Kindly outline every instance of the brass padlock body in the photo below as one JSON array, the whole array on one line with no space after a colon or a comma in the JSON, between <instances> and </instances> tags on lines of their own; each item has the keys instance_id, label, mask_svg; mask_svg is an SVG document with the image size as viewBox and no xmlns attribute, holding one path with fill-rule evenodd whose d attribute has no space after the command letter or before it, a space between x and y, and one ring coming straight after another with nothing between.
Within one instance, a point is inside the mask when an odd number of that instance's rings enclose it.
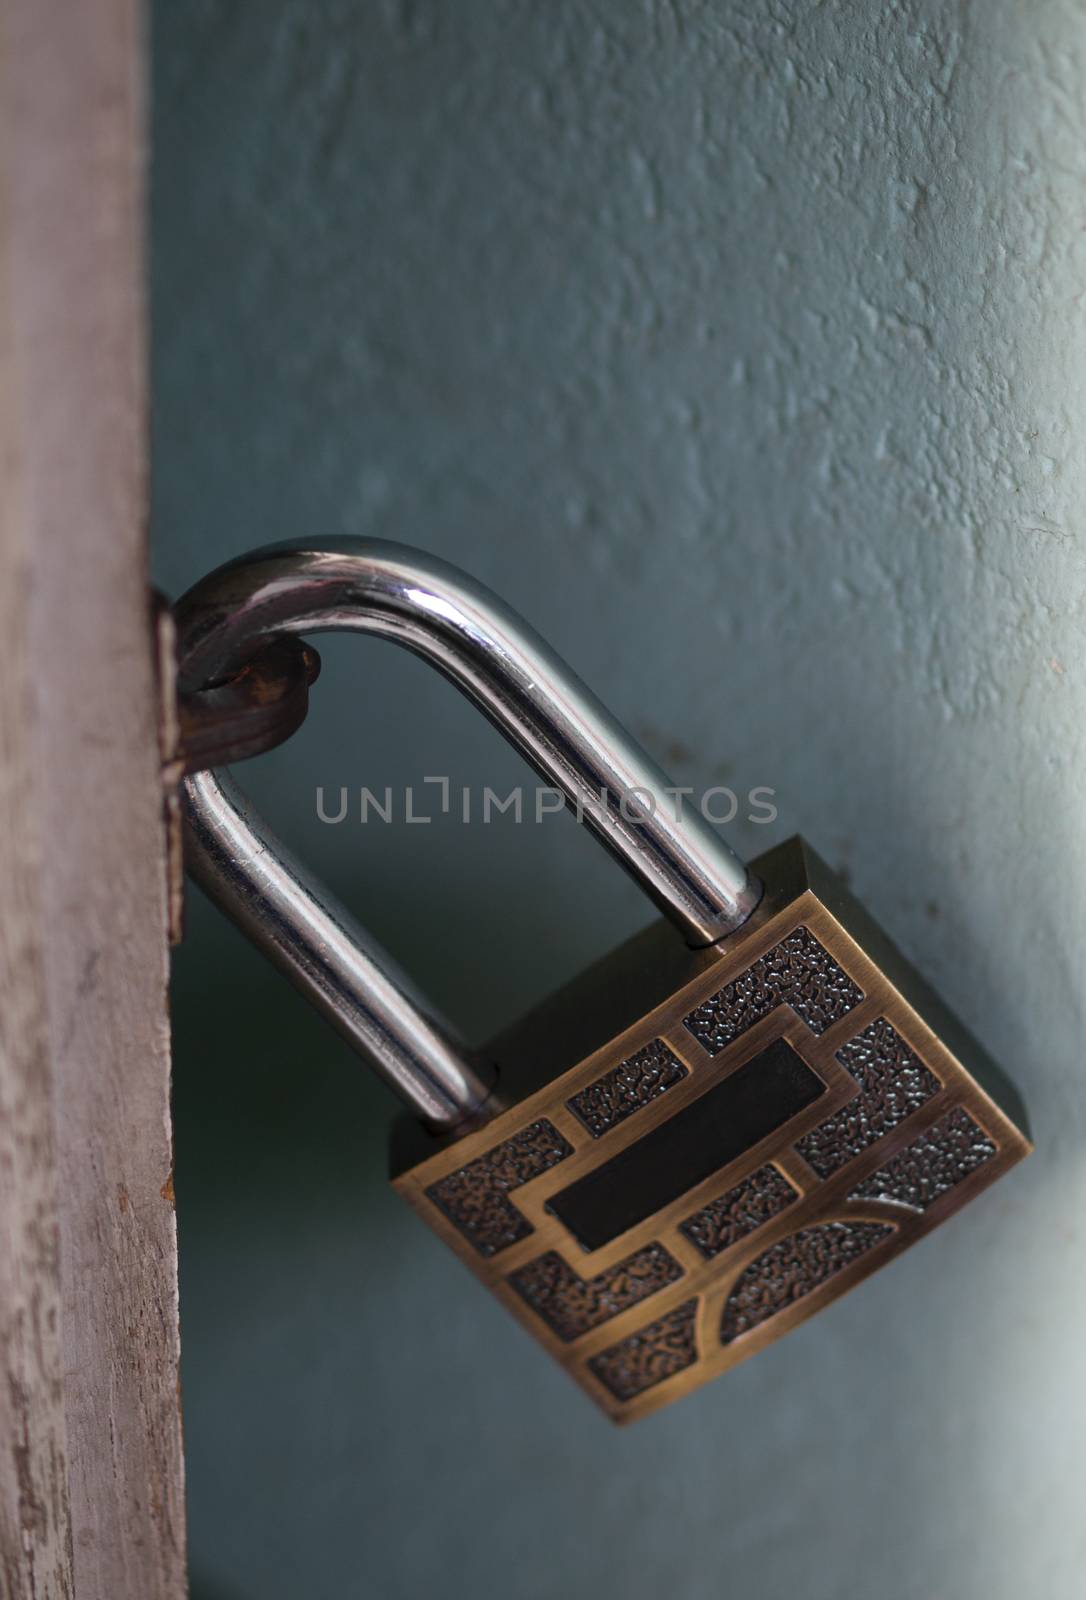
<instances>
[{"instance_id":1,"label":"brass padlock body","mask_svg":"<svg viewBox=\"0 0 1086 1600\"><path fill-rule=\"evenodd\" d=\"M728 1369L811 1316L936 1227L1030 1151L1021 1104L1007 1080L809 847L794 838L753 863L767 893L744 928L708 950L688 950L664 922L649 927L486 1048L500 1069L501 1113L462 1137L435 1140L411 1120L398 1123L393 1144L394 1186L606 1413L620 1423L644 1416Z\"/></svg>"}]
</instances>

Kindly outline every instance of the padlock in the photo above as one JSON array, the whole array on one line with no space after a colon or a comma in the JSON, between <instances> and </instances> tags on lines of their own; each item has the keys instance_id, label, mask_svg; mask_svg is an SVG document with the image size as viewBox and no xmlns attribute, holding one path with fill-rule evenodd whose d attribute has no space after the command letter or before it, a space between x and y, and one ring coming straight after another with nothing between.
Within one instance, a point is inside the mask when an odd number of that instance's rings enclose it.
<instances>
[{"instance_id":1,"label":"padlock","mask_svg":"<svg viewBox=\"0 0 1086 1600\"><path fill-rule=\"evenodd\" d=\"M625 865L665 915L484 1050L472 1053L270 833L224 776L205 772L185 780L188 867L197 880L369 1059L415 1112L393 1135L394 1187L602 1409L620 1423L646 1415L728 1369L820 1310L931 1231L1031 1150L1014 1089L804 842L793 838L746 868L692 808L682 818L660 803L669 781L547 646L495 596L444 563L405 547L363 540L272 547L219 568L178 602L179 680L190 691L231 676L268 637L341 628L391 637L429 660L474 700Z\"/></svg>"}]
</instances>

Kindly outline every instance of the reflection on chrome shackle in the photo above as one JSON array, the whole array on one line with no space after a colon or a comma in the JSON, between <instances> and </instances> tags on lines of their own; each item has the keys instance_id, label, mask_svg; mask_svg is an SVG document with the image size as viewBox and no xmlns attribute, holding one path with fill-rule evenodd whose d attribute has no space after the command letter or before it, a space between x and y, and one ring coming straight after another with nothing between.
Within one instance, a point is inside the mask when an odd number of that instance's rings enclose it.
<instances>
[{"instance_id":1,"label":"reflection on chrome shackle","mask_svg":"<svg viewBox=\"0 0 1086 1600\"><path fill-rule=\"evenodd\" d=\"M272 546L229 563L198 583L176 605L180 689L190 692L228 677L270 636L348 629L392 639L432 663L488 716L542 777L562 794L692 946L714 944L742 925L757 905L762 887L696 812L682 817L622 803L631 793L663 794L670 781L542 639L495 595L447 563L404 546L361 538ZM187 865L203 888L375 1066L418 1116L435 1128L451 1128L484 1114L491 1076L341 907L315 882L253 814L238 790L219 773L200 773L183 781Z\"/></svg>"}]
</instances>

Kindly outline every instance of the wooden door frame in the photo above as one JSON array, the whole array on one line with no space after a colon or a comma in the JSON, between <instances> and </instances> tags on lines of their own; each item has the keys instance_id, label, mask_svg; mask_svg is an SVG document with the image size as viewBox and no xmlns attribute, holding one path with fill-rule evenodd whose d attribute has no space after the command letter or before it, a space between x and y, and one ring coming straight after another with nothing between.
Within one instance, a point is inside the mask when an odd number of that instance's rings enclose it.
<instances>
[{"instance_id":1,"label":"wooden door frame","mask_svg":"<svg viewBox=\"0 0 1086 1600\"><path fill-rule=\"evenodd\" d=\"M146 394L144 16L139 0L0 0L0 482L0 1290L0 1593L13 1599L71 1596L86 1600L180 1600L186 1591L175 1215L172 1203L165 852L146 557L148 398Z\"/></svg>"}]
</instances>

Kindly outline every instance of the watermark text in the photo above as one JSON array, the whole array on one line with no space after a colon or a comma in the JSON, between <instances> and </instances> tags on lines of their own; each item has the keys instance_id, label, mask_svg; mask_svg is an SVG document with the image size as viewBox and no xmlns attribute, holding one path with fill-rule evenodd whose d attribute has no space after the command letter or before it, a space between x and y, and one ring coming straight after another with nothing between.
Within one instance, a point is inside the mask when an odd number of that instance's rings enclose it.
<instances>
[{"instance_id":1,"label":"watermark text","mask_svg":"<svg viewBox=\"0 0 1086 1600\"><path fill-rule=\"evenodd\" d=\"M511 819L514 824L539 824L568 807L580 822L616 816L636 827L659 819L679 823L694 813L710 824L727 825L739 820L754 824L771 824L778 818L775 789L760 785L741 793L719 784L698 790L691 786L669 786L657 791L642 787L616 792L605 787L568 799L563 790L553 786L514 786L503 794L491 786L454 785L449 777L427 776L418 784L379 788L317 785L315 794L317 820L327 825L384 823L431 824L437 816L452 816L465 825Z\"/></svg>"}]
</instances>

